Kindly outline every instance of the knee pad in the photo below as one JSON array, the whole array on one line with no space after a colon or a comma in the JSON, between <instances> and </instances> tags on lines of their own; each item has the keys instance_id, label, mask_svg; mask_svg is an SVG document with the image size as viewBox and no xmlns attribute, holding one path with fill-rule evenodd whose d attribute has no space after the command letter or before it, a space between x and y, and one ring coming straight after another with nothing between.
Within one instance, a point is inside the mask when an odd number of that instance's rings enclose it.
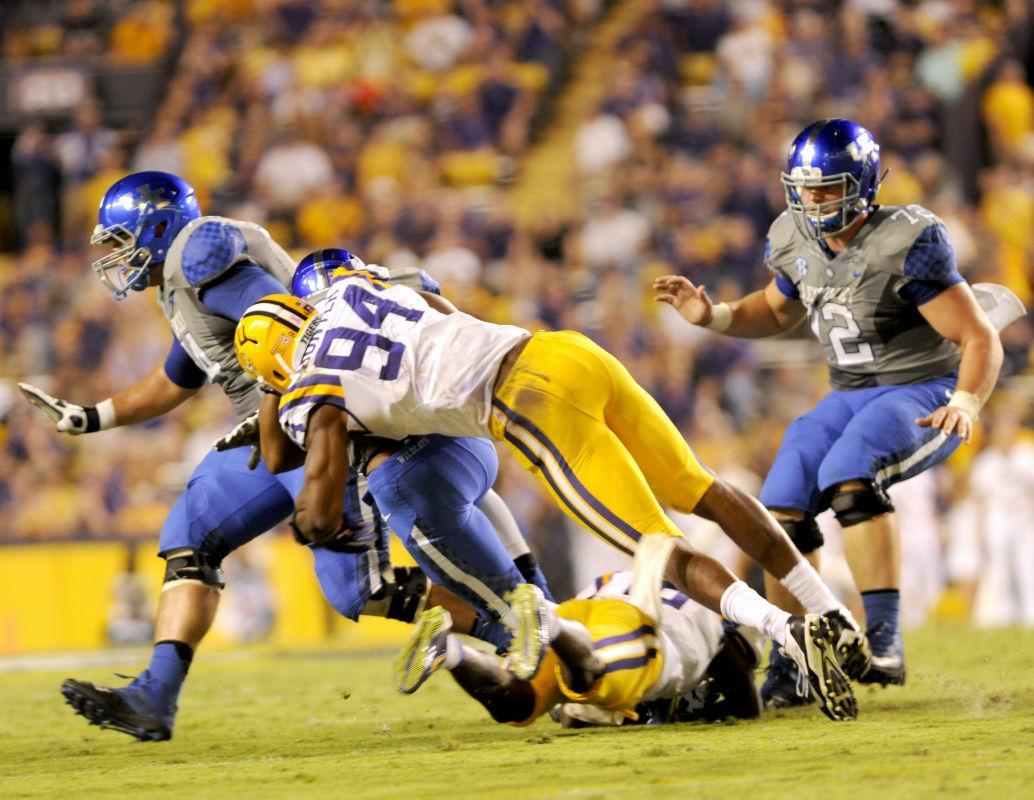
<instances>
[{"instance_id":1,"label":"knee pad","mask_svg":"<svg viewBox=\"0 0 1034 800\"><path fill-rule=\"evenodd\" d=\"M813 516L808 514L801 520L779 519L779 523L788 535L792 542L801 554L805 555L822 547L824 543L824 538Z\"/></svg>"},{"instance_id":2,"label":"knee pad","mask_svg":"<svg viewBox=\"0 0 1034 800\"><path fill-rule=\"evenodd\" d=\"M225 582L219 561L215 561L211 556L201 551L189 549L172 550L166 557L166 570L161 591L183 583L198 583L220 592L225 586Z\"/></svg>"},{"instance_id":3,"label":"knee pad","mask_svg":"<svg viewBox=\"0 0 1034 800\"><path fill-rule=\"evenodd\" d=\"M379 616L408 623L412 623L425 606L430 586L428 579L418 567L394 567L392 582L386 583L376 593L372 594L360 613L369 616Z\"/></svg>"},{"instance_id":4,"label":"knee pad","mask_svg":"<svg viewBox=\"0 0 1034 800\"><path fill-rule=\"evenodd\" d=\"M855 525L886 513L894 512L894 508L887 494L881 489L871 482L866 482L863 487L854 489L835 489L830 501L830 505L842 527L847 527Z\"/></svg>"}]
</instances>

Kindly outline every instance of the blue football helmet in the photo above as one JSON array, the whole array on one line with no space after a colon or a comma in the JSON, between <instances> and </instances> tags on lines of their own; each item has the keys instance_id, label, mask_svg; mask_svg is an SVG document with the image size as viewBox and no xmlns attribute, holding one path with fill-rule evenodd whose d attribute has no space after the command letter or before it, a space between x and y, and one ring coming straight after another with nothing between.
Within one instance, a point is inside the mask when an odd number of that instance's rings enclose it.
<instances>
[{"instance_id":1,"label":"blue football helmet","mask_svg":"<svg viewBox=\"0 0 1034 800\"><path fill-rule=\"evenodd\" d=\"M785 189L788 207L802 233L816 239L845 231L863 214L868 213L873 207L881 179L879 145L867 129L855 122L845 119L822 119L808 126L793 140L788 151L786 172L781 173L781 180ZM833 200L806 204L802 195L802 189L837 187L841 187L841 196Z\"/></svg>"},{"instance_id":2,"label":"blue football helmet","mask_svg":"<svg viewBox=\"0 0 1034 800\"><path fill-rule=\"evenodd\" d=\"M163 263L170 245L181 230L191 221L202 215L193 188L180 177L165 172L150 171L131 174L119 180L108 189L101 202L91 244L114 246L113 252L93 262L93 268L104 285L121 301L130 290L141 291L149 286L148 271L152 265Z\"/></svg>"},{"instance_id":3,"label":"blue football helmet","mask_svg":"<svg viewBox=\"0 0 1034 800\"><path fill-rule=\"evenodd\" d=\"M331 285L334 270L341 268L356 270L366 266L362 260L348 251L342 249L330 248L315 251L306 256L297 266L291 284L291 293L295 296L315 303L322 299Z\"/></svg>"}]
</instances>

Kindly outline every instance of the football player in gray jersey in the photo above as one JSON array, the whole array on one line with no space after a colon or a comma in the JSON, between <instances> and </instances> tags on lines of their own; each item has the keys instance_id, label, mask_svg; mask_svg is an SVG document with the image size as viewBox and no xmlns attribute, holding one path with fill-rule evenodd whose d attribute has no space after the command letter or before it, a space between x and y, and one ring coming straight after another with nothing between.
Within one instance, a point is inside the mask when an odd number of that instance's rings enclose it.
<instances>
[{"instance_id":1,"label":"football player in gray jersey","mask_svg":"<svg viewBox=\"0 0 1034 800\"><path fill-rule=\"evenodd\" d=\"M163 525L158 552L167 565L156 625L155 644L149 667L128 686L110 689L70 678L61 688L68 703L93 723L121 731L143 740L170 739L180 692L196 648L212 624L224 582L220 564L226 555L279 523L290 514L303 477L301 469L273 475L238 443L258 430L253 416L259 407L260 390L237 362L232 336L240 315L254 301L291 283L295 263L258 224L202 215L192 188L179 177L159 171L132 174L113 184L103 199L92 243L113 248L93 265L102 282L121 300L130 292L157 287L159 304L174 334L166 361L133 385L94 406L83 407L52 397L34 386L20 384L27 398L50 416L59 432L77 435L157 418L191 397L208 381L222 386L241 424L199 463ZM312 548L316 574L326 599L341 614L354 620L361 612L411 621L420 606L461 602L438 587L431 587L419 570L392 570L388 557L386 524L361 498L365 493L365 477L353 472L346 488L344 529L351 533L350 542ZM502 626L477 616L462 602L460 612L471 633L499 645L510 639ZM498 531L517 526L499 497L490 492L479 505ZM528 552L520 533L504 542L514 559ZM410 270L405 277L426 289L421 280L433 281L420 270Z\"/></svg>"},{"instance_id":2,"label":"football player in gray jersey","mask_svg":"<svg viewBox=\"0 0 1034 800\"><path fill-rule=\"evenodd\" d=\"M677 275L656 280L657 300L670 304L690 323L735 337L756 338L783 333L806 319L824 347L833 389L816 407L791 423L760 496L800 549L817 566L822 539L814 516L831 507L844 530L846 555L864 603L874 661L863 682L904 684L905 664L898 619L900 534L886 488L943 461L962 442L968 442L979 412L993 390L1002 361L1000 338L957 269L955 254L942 221L922 206L880 207L875 202L881 176L878 144L867 129L847 119L826 119L810 124L792 141L783 178L788 207L769 228L765 259L774 277L766 287L731 303L713 303L704 289ZM805 702L795 691L794 666L774 651L763 693L770 706ZM781 586L769 581L770 598L785 608L791 600Z\"/></svg>"}]
</instances>

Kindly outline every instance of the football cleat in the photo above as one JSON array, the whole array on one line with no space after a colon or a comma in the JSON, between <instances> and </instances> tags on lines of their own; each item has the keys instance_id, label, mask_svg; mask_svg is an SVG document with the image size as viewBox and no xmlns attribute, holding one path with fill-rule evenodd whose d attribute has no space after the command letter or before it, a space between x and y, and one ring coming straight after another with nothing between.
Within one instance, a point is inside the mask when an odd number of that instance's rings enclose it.
<instances>
[{"instance_id":1,"label":"football cleat","mask_svg":"<svg viewBox=\"0 0 1034 800\"><path fill-rule=\"evenodd\" d=\"M123 732L141 741L162 741L171 739L175 711L160 711L143 691L130 686L116 689L96 686L90 682L68 679L62 683L61 692L67 704L92 724L102 728Z\"/></svg>"},{"instance_id":2,"label":"football cleat","mask_svg":"<svg viewBox=\"0 0 1034 800\"><path fill-rule=\"evenodd\" d=\"M883 685L904 685L906 680L906 671L904 657L904 648L899 634L892 634L886 623L880 621L868 630L867 639L873 650L870 667L859 679L859 683Z\"/></svg>"},{"instance_id":3,"label":"football cleat","mask_svg":"<svg viewBox=\"0 0 1034 800\"><path fill-rule=\"evenodd\" d=\"M792 616L787 624L785 640L782 647L783 653L794 661L800 671L802 687L806 680L823 713L834 721L857 718L857 704L849 681L837 661L835 647L829 626L824 617L817 614L808 614L803 616Z\"/></svg>"},{"instance_id":4,"label":"football cleat","mask_svg":"<svg viewBox=\"0 0 1034 800\"><path fill-rule=\"evenodd\" d=\"M846 675L857 682L870 668L873 656L868 638L862 631L850 614L839 611L824 615L831 631L836 650L837 659Z\"/></svg>"},{"instance_id":5,"label":"football cleat","mask_svg":"<svg viewBox=\"0 0 1034 800\"><path fill-rule=\"evenodd\" d=\"M505 596L511 607L511 621L507 623L514 635L510 647L510 656L509 669L521 680L530 680L537 672L549 645L548 609L542 591L533 584L519 584L516 588Z\"/></svg>"},{"instance_id":6,"label":"football cleat","mask_svg":"<svg viewBox=\"0 0 1034 800\"><path fill-rule=\"evenodd\" d=\"M448 637L452 631L452 621L450 613L439 605L421 613L415 621L414 631L394 661L393 670L393 679L396 690L404 694L412 694L433 674L442 666L446 659Z\"/></svg>"},{"instance_id":7,"label":"football cleat","mask_svg":"<svg viewBox=\"0 0 1034 800\"><path fill-rule=\"evenodd\" d=\"M781 708L805 705L814 702L808 682L800 680L800 672L795 662L780 652L778 646L774 642L766 673L766 678L760 690L762 701L766 708Z\"/></svg>"}]
</instances>

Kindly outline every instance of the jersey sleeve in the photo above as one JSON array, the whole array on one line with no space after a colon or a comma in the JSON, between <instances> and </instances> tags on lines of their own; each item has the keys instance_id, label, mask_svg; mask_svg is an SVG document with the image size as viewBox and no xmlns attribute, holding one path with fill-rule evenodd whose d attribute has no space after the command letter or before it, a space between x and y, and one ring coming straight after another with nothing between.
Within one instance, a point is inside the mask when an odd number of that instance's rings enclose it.
<instances>
[{"instance_id":1,"label":"jersey sleeve","mask_svg":"<svg viewBox=\"0 0 1034 800\"><path fill-rule=\"evenodd\" d=\"M764 253L764 263L772 274L778 288L783 295L790 299L799 299L800 295L797 286L791 276L790 263L793 259L792 250L792 237L793 223L784 212L771 225L766 238Z\"/></svg>"},{"instance_id":2,"label":"jersey sleeve","mask_svg":"<svg viewBox=\"0 0 1034 800\"><path fill-rule=\"evenodd\" d=\"M308 371L289 385L279 401L278 414L281 426L285 433L298 447L305 449L305 442L308 423L311 413L321 405L331 405L345 411L346 409L344 389L339 380L333 373Z\"/></svg>"},{"instance_id":3,"label":"jersey sleeve","mask_svg":"<svg viewBox=\"0 0 1034 800\"><path fill-rule=\"evenodd\" d=\"M247 252L247 245L244 235L235 226L214 220L205 222L192 231L184 247L181 259L183 275L190 285L199 288L209 284L221 276L241 259Z\"/></svg>"},{"instance_id":4,"label":"jersey sleeve","mask_svg":"<svg viewBox=\"0 0 1034 800\"><path fill-rule=\"evenodd\" d=\"M958 270L956 255L944 225L940 223L927 226L914 241L905 256L903 267L904 274L909 280L900 290L901 296L917 305L921 305L931 300L949 287L965 281Z\"/></svg>"},{"instance_id":5,"label":"jersey sleeve","mask_svg":"<svg viewBox=\"0 0 1034 800\"><path fill-rule=\"evenodd\" d=\"M389 270L377 265L369 264L357 269L342 266L333 270L329 276L329 281L331 285L340 281L357 278L362 279L380 289L389 288L394 284Z\"/></svg>"},{"instance_id":6,"label":"jersey sleeve","mask_svg":"<svg viewBox=\"0 0 1034 800\"><path fill-rule=\"evenodd\" d=\"M234 265L206 285L200 296L201 301L210 312L234 321L239 320L248 307L269 294L282 293L288 291L273 276L255 264L246 262Z\"/></svg>"},{"instance_id":7,"label":"jersey sleeve","mask_svg":"<svg viewBox=\"0 0 1034 800\"><path fill-rule=\"evenodd\" d=\"M164 363L164 370L167 377L178 386L191 389L199 388L207 382L207 374L191 358L177 338L173 337L173 341Z\"/></svg>"}]
</instances>

